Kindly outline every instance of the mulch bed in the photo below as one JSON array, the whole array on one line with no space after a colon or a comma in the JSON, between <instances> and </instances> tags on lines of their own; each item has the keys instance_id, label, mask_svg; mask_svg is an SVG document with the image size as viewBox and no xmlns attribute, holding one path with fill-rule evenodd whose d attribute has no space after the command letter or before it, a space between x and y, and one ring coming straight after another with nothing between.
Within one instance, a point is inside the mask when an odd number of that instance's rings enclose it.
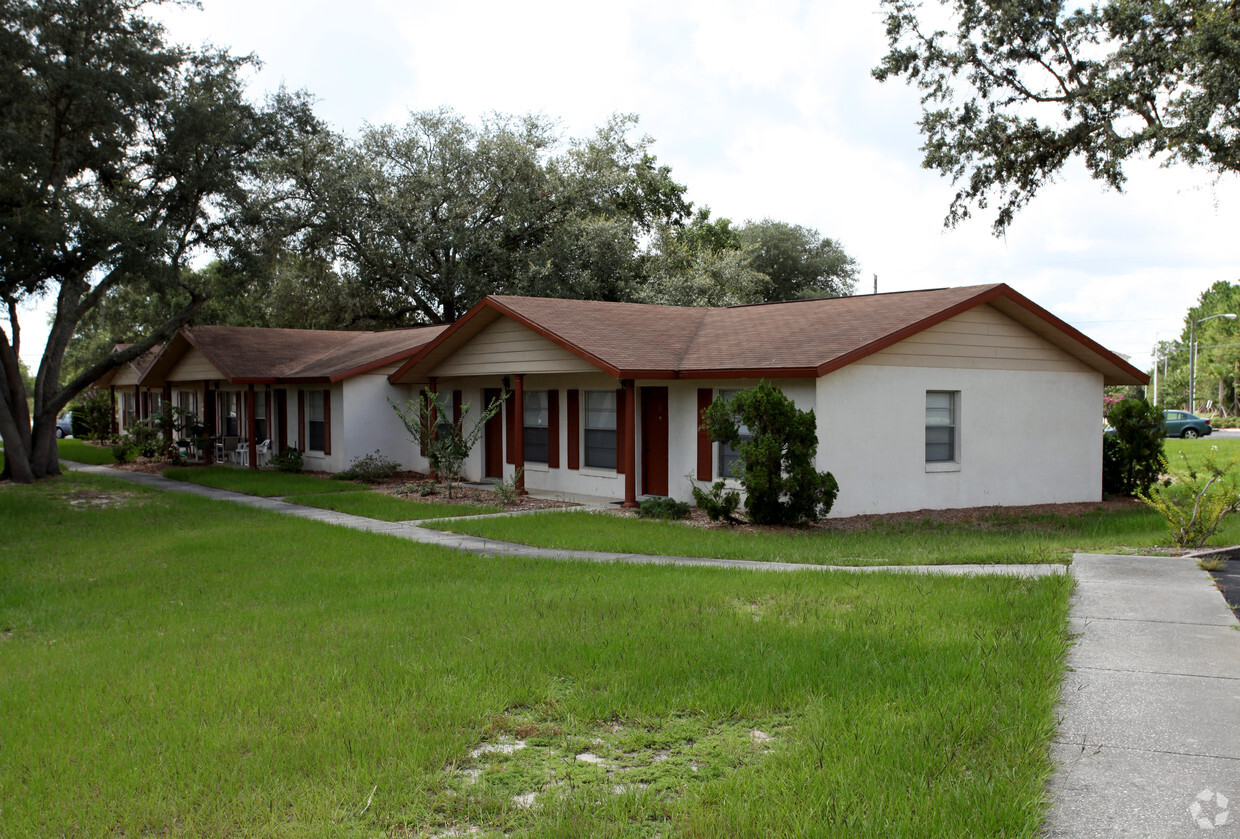
<instances>
[{"instance_id":1,"label":"mulch bed","mask_svg":"<svg viewBox=\"0 0 1240 839\"><path fill-rule=\"evenodd\" d=\"M949 525L968 524L979 530L1000 529L1010 526L1013 519L1033 519L1045 515L1079 516L1095 512L1113 512L1142 507L1141 502L1133 498L1116 498L1097 502L1087 502L1000 507L993 506L942 510L930 509L897 513L862 515L828 519L794 528L779 526L762 526L745 523L737 524L710 521L703 510L693 507L685 523L706 529L730 529L740 532L847 532L871 529L877 525L924 524L938 524ZM620 510L617 514L628 517L637 517L636 510Z\"/></svg>"},{"instance_id":2,"label":"mulch bed","mask_svg":"<svg viewBox=\"0 0 1240 839\"><path fill-rule=\"evenodd\" d=\"M579 506L570 502L534 498L526 496L512 504L502 505L494 492L474 487L456 485L450 499L444 484L438 483L436 494L421 496L421 487L430 480L427 475L414 471L401 471L382 481L371 484L357 482L359 490L367 489L407 499L433 504L448 504L497 505L508 511L566 508ZM149 474L160 474L171 465L166 460L141 458L124 464L112 464L112 468ZM303 470L300 474L327 479L331 477L331 473L317 470ZM204 468L206 463L185 464L183 468Z\"/></svg>"}]
</instances>

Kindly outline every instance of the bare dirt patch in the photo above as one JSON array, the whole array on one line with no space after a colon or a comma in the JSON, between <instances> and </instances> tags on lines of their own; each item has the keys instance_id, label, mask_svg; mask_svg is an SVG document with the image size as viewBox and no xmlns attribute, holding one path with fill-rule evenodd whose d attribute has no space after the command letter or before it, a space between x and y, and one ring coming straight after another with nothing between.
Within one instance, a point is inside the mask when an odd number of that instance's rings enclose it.
<instances>
[{"instance_id":1,"label":"bare dirt patch","mask_svg":"<svg viewBox=\"0 0 1240 839\"><path fill-rule=\"evenodd\" d=\"M695 787L763 760L775 751L792 723L785 715L756 720L709 721L691 716L645 720L611 720L580 723L566 730L560 723L515 709L492 718L483 738L467 754L445 767L441 781L445 793L438 798L433 816L418 834L439 837L471 835L495 830L499 825L475 822L476 814L535 810L549 806L559 797L587 795L599 803L606 797L633 796L653 800L679 797ZM661 825L648 823L649 833L658 835Z\"/></svg>"},{"instance_id":2,"label":"bare dirt patch","mask_svg":"<svg viewBox=\"0 0 1240 839\"><path fill-rule=\"evenodd\" d=\"M136 493L121 491L104 492L91 489L81 489L62 495L62 498L67 501L70 507L80 509L96 509L119 506L134 503L140 503L141 496Z\"/></svg>"}]
</instances>

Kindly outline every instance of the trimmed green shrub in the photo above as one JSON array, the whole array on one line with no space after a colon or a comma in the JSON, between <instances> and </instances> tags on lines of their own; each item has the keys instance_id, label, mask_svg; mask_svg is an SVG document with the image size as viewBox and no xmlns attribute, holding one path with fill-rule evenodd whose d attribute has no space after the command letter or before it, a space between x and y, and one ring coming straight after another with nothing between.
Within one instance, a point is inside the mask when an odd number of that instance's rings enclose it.
<instances>
[{"instance_id":1,"label":"trimmed green shrub","mask_svg":"<svg viewBox=\"0 0 1240 839\"><path fill-rule=\"evenodd\" d=\"M726 482L722 479L715 482L709 491L703 490L695 484L692 488L692 492L696 506L704 510L712 521L718 521L722 520L735 524L741 522L735 514L740 502L740 493L734 489L728 489Z\"/></svg>"},{"instance_id":2,"label":"trimmed green shrub","mask_svg":"<svg viewBox=\"0 0 1240 839\"><path fill-rule=\"evenodd\" d=\"M1103 452L1103 491L1110 494L1139 495L1147 493L1166 468L1164 454L1165 420L1161 409L1140 399L1126 399L1111 407L1108 419L1115 432L1104 437Z\"/></svg>"},{"instance_id":3,"label":"trimmed green shrub","mask_svg":"<svg viewBox=\"0 0 1240 839\"><path fill-rule=\"evenodd\" d=\"M290 473L297 473L301 471L303 467L303 457L300 451L290 448L285 448L283 451L271 456L268 462L269 466L279 471Z\"/></svg>"},{"instance_id":4,"label":"trimmed green shrub","mask_svg":"<svg viewBox=\"0 0 1240 839\"><path fill-rule=\"evenodd\" d=\"M685 519L689 514L691 509L689 504L677 501L669 497L656 496L643 499L640 503L637 511L639 517L656 519L675 520Z\"/></svg>"},{"instance_id":5,"label":"trimmed green shrub","mask_svg":"<svg viewBox=\"0 0 1240 839\"><path fill-rule=\"evenodd\" d=\"M137 450L132 441L127 435L110 447L111 452L116 463L121 464L127 463L135 459L137 455Z\"/></svg>"},{"instance_id":6,"label":"trimmed green shrub","mask_svg":"<svg viewBox=\"0 0 1240 839\"><path fill-rule=\"evenodd\" d=\"M126 437L131 443L138 455L147 458L155 458L165 447L164 435L157 420L149 419L136 422L131 428Z\"/></svg>"},{"instance_id":7,"label":"trimmed green shrub","mask_svg":"<svg viewBox=\"0 0 1240 839\"><path fill-rule=\"evenodd\" d=\"M800 411L783 392L763 381L756 386L740 392L729 399L717 398L705 412L704 423L712 441L725 443L738 452L740 460L738 477L746 492L745 505L749 520L756 524L796 524L806 520L815 521L829 513L838 495L839 485L831 472L818 472L813 465L818 443L814 411ZM740 426L748 428L748 439L742 439Z\"/></svg>"},{"instance_id":8,"label":"trimmed green shrub","mask_svg":"<svg viewBox=\"0 0 1240 839\"><path fill-rule=\"evenodd\" d=\"M372 453L354 458L347 469L335 475L336 479L347 480L356 480L370 483L374 483L385 480L401 469L399 463L381 454L380 450L376 450Z\"/></svg>"}]
</instances>

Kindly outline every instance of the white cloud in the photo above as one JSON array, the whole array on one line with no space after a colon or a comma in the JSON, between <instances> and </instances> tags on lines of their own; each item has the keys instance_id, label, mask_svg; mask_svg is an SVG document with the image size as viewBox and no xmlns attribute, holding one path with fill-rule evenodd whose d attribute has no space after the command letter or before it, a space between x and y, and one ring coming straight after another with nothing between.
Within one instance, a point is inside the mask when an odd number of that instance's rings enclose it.
<instances>
[{"instance_id":1,"label":"white cloud","mask_svg":"<svg viewBox=\"0 0 1240 839\"><path fill-rule=\"evenodd\" d=\"M1133 355L1140 366L1155 337L1177 334L1186 310L1206 287L1219 280L1240 280L1234 232L1240 219L1240 186L1234 177L1214 185L1202 172L1135 163L1126 194L1113 194L1076 167L1035 199L1001 240L991 237L987 215L945 232L941 223L954 189L920 164L917 93L900 83L878 84L869 74L886 49L881 15L872 4L777 0L763 5L735 0L619 0L605 5L543 0L524 3L356 0L346 5L325 0L204 0L204 10L160 8L174 39L196 43L206 40L259 55L266 65L255 81L256 93L284 84L319 95L319 112L340 131L355 132L364 123L402 122L408 112L446 105L473 119L489 112L538 112L561 120L568 135L580 137L618 111L638 113L659 157L690 190L691 199L733 219L771 217L814 227L841 242L862 264L864 291L877 272L881 291L1003 281L1113 349ZM27 317L24 358L39 354L38 317Z\"/></svg>"}]
</instances>

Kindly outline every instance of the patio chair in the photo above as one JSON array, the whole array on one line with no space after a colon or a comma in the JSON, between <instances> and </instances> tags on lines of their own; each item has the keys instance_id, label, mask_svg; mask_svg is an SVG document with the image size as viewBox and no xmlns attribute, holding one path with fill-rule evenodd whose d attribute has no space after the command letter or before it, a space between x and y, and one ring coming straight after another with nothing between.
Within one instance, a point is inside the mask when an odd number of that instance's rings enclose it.
<instances>
[{"instance_id":1,"label":"patio chair","mask_svg":"<svg viewBox=\"0 0 1240 839\"><path fill-rule=\"evenodd\" d=\"M256 456L257 466L261 468L266 466L271 454L271 439L266 439L257 445L256 450Z\"/></svg>"},{"instance_id":2,"label":"patio chair","mask_svg":"<svg viewBox=\"0 0 1240 839\"><path fill-rule=\"evenodd\" d=\"M240 438L236 436L224 436L217 450L218 458L219 462L226 462L235 463Z\"/></svg>"}]
</instances>

